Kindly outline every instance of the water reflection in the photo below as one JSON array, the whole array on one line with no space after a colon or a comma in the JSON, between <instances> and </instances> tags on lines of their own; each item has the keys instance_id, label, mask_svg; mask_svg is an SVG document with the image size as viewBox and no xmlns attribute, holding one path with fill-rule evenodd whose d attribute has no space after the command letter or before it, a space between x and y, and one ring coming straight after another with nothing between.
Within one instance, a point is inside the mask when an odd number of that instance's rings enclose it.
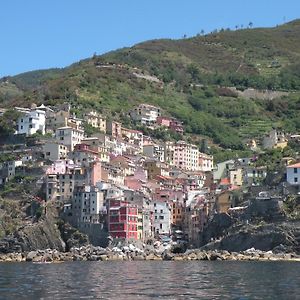
<instances>
[{"instance_id":1,"label":"water reflection","mask_svg":"<svg viewBox=\"0 0 300 300\"><path fill-rule=\"evenodd\" d=\"M58 264L40 265L27 263L11 264L0 264L0 299L121 299L190 299L296 299L300 293L299 263L278 262L149 262L77 262Z\"/></svg>"}]
</instances>

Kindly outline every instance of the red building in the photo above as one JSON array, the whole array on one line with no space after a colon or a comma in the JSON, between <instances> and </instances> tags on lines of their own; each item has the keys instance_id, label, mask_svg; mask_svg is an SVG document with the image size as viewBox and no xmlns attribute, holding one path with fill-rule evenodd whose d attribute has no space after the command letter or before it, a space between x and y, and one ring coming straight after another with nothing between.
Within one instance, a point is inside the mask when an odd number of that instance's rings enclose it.
<instances>
[{"instance_id":1,"label":"red building","mask_svg":"<svg viewBox=\"0 0 300 300\"><path fill-rule=\"evenodd\" d=\"M129 203L123 200L113 199L109 200L108 221L109 234L114 238L127 238L138 239L137 225L138 219L138 210L137 206Z\"/></svg>"}]
</instances>

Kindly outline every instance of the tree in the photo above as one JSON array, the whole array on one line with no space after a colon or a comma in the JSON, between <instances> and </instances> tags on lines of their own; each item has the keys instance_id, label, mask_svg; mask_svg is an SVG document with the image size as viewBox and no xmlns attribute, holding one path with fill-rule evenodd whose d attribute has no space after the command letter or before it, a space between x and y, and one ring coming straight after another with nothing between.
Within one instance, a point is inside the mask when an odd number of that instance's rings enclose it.
<instances>
[{"instance_id":1,"label":"tree","mask_svg":"<svg viewBox=\"0 0 300 300\"><path fill-rule=\"evenodd\" d=\"M250 28L254 27L253 26L253 22L250 21L248 25L249 25Z\"/></svg>"},{"instance_id":2,"label":"tree","mask_svg":"<svg viewBox=\"0 0 300 300\"><path fill-rule=\"evenodd\" d=\"M14 134L16 127L16 123L18 119L22 116L22 113L14 109L10 109L6 111L5 112L1 117L0 120L0 137L3 137L8 136L12 134Z\"/></svg>"},{"instance_id":3,"label":"tree","mask_svg":"<svg viewBox=\"0 0 300 300\"><path fill-rule=\"evenodd\" d=\"M202 34L200 35L204 35L205 31L202 29L200 33Z\"/></svg>"}]
</instances>

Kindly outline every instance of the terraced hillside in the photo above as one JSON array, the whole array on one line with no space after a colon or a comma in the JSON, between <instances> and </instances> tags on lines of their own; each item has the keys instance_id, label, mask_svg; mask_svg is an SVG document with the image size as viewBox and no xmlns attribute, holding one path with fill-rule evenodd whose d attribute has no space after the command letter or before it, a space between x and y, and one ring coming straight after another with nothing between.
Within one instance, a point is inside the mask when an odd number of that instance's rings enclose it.
<instances>
[{"instance_id":1,"label":"terraced hillside","mask_svg":"<svg viewBox=\"0 0 300 300\"><path fill-rule=\"evenodd\" d=\"M129 126L135 127L127 117L128 110L139 103L144 102L160 106L166 114L174 116L183 121L188 134L206 136L221 147L235 149L243 149L245 139L261 136L273 126L280 127L293 132L300 131L300 20L296 20L275 28L261 28L232 31L223 30L203 36L177 40L155 40L141 43L130 48L125 48L81 61L63 69L40 70L0 79L0 107L20 105L28 106L33 102L53 105L67 101L71 103L78 114L92 108L104 113L110 117L121 119ZM241 90L250 88L286 91L286 94L277 98L245 98L231 89L225 88L234 86Z\"/></svg>"}]
</instances>

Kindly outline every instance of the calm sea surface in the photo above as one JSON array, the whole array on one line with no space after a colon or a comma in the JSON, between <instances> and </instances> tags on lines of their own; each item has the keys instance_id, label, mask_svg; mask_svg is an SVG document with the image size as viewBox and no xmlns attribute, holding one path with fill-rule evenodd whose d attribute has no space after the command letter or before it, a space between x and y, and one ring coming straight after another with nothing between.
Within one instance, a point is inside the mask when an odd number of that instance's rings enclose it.
<instances>
[{"instance_id":1,"label":"calm sea surface","mask_svg":"<svg viewBox=\"0 0 300 300\"><path fill-rule=\"evenodd\" d=\"M290 262L206 262L154 262L140 261L138 262L76 262L56 264L6 263L0 263L0 299L111 299L205 299L300 299L300 263Z\"/></svg>"}]
</instances>

